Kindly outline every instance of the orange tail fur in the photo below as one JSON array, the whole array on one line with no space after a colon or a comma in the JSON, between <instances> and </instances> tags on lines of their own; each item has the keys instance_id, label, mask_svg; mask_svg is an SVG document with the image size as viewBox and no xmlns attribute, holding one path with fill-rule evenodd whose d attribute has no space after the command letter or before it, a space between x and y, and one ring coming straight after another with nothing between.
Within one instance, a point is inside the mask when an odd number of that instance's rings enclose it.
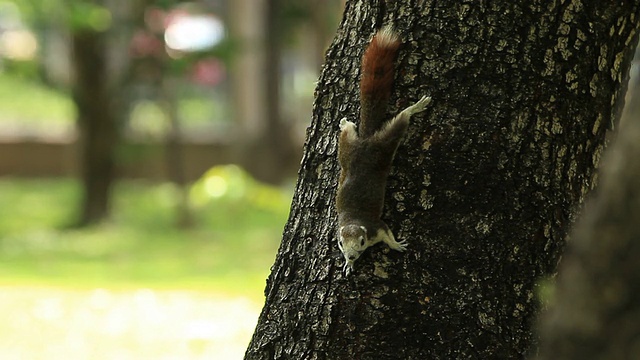
<instances>
[{"instance_id":1,"label":"orange tail fur","mask_svg":"<svg viewBox=\"0 0 640 360\"><path fill-rule=\"evenodd\" d=\"M396 55L401 44L398 34L394 30L392 26L388 25L377 32L365 52L362 61L362 71L360 87L361 110L360 119L360 129L359 133L361 137L368 137L374 134L377 130L381 128L385 119L387 104L389 99L394 78L394 64Z\"/></svg>"}]
</instances>

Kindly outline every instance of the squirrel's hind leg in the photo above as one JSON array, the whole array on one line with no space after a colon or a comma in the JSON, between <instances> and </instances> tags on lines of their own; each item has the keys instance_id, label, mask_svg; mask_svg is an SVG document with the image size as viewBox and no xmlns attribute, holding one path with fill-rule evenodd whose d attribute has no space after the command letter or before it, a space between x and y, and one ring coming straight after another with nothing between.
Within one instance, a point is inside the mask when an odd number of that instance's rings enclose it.
<instances>
[{"instance_id":1,"label":"squirrel's hind leg","mask_svg":"<svg viewBox=\"0 0 640 360\"><path fill-rule=\"evenodd\" d=\"M423 96L422 98L412 105L411 105L403 110L397 117L403 116L410 117L415 114L424 111L431 101L431 97L429 96Z\"/></svg>"},{"instance_id":2,"label":"squirrel's hind leg","mask_svg":"<svg viewBox=\"0 0 640 360\"><path fill-rule=\"evenodd\" d=\"M349 159L353 150L354 145L358 140L358 134L354 123L343 118L340 123L340 131L338 147L339 157L340 163L344 166Z\"/></svg>"},{"instance_id":3,"label":"squirrel's hind leg","mask_svg":"<svg viewBox=\"0 0 640 360\"><path fill-rule=\"evenodd\" d=\"M339 182L339 186L343 183L349 171L350 162L355 148L358 141L358 135L355 124L343 118L340 122L340 132L338 142L338 158L341 169Z\"/></svg>"},{"instance_id":4,"label":"squirrel's hind leg","mask_svg":"<svg viewBox=\"0 0 640 360\"><path fill-rule=\"evenodd\" d=\"M423 96L420 100L403 110L397 115L389 121L379 130L374 134L374 138L383 143L393 142L395 141L399 142L409 124L410 118L415 114L424 111L431 101L431 97L427 96Z\"/></svg>"},{"instance_id":5,"label":"squirrel's hind leg","mask_svg":"<svg viewBox=\"0 0 640 360\"><path fill-rule=\"evenodd\" d=\"M341 132L341 138L344 137L349 141L351 142L355 140L358 136L355 123L354 123L350 121L346 120L346 118L342 118L339 125Z\"/></svg>"}]
</instances>

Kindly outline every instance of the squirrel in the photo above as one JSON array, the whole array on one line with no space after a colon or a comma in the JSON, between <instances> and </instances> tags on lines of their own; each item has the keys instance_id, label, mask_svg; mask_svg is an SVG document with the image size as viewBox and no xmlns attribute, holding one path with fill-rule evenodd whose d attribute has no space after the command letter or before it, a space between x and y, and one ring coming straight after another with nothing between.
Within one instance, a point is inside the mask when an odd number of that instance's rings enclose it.
<instances>
[{"instance_id":1,"label":"squirrel","mask_svg":"<svg viewBox=\"0 0 640 360\"><path fill-rule=\"evenodd\" d=\"M385 122L387 104L389 100L395 73L394 68L395 57L401 44L399 36L391 25L386 25L375 34L363 55L361 71L360 94L360 129L356 131L356 125L345 118L341 119L338 146L338 157L341 170L336 197L336 207L338 214L338 246L345 259L343 270L346 276L354 269L354 263L367 248L381 241L387 244L392 250L405 251L408 245L406 240L396 241L393 234L381 217L383 208L387 178L398 146L409 124L412 115L424 111L432 99L428 96L424 96L417 102L403 110L390 120Z\"/></svg>"}]
</instances>

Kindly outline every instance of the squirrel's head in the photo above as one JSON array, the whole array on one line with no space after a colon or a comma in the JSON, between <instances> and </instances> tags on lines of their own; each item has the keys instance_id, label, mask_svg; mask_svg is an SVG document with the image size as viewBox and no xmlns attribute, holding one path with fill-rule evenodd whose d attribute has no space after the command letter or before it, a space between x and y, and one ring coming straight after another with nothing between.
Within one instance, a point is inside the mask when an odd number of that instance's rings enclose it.
<instances>
[{"instance_id":1,"label":"squirrel's head","mask_svg":"<svg viewBox=\"0 0 640 360\"><path fill-rule=\"evenodd\" d=\"M368 241L365 227L353 224L340 227L339 232L338 245L345 258L344 272L348 275L353 268L355 260L357 260L362 252L368 247Z\"/></svg>"}]
</instances>

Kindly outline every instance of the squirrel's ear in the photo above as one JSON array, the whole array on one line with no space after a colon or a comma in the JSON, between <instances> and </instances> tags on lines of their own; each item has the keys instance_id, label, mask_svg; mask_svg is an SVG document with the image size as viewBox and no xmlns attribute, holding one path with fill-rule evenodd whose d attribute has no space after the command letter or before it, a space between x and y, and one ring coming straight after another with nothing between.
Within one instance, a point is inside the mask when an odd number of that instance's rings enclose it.
<instances>
[{"instance_id":1,"label":"squirrel's ear","mask_svg":"<svg viewBox=\"0 0 640 360\"><path fill-rule=\"evenodd\" d=\"M365 234L365 236L367 232L365 227L364 226L360 226L360 227Z\"/></svg>"}]
</instances>

